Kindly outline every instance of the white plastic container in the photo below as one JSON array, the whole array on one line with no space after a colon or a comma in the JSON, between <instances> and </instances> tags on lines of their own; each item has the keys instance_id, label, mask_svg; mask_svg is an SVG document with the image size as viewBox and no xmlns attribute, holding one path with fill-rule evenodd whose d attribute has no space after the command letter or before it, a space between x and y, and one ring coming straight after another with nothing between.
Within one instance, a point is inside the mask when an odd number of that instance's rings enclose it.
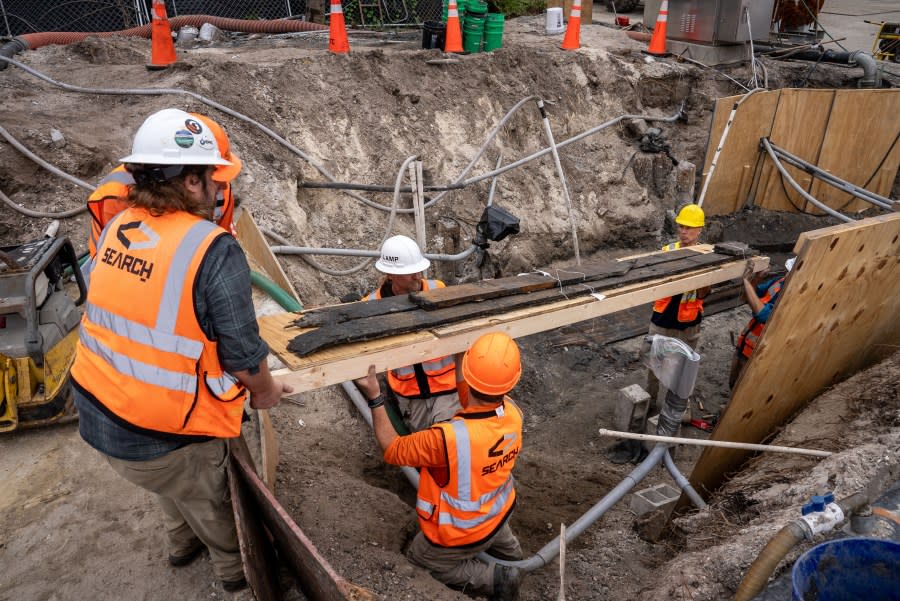
<instances>
[{"instance_id":1,"label":"white plastic container","mask_svg":"<svg viewBox=\"0 0 900 601\"><path fill-rule=\"evenodd\" d=\"M219 28L210 23L203 23L199 31L199 39L206 42L217 41L221 36L221 32Z\"/></svg>"},{"instance_id":2,"label":"white plastic container","mask_svg":"<svg viewBox=\"0 0 900 601\"><path fill-rule=\"evenodd\" d=\"M546 9L546 34L552 34L563 33L565 30L565 26L563 18L563 11L562 7L550 7Z\"/></svg>"},{"instance_id":3,"label":"white plastic container","mask_svg":"<svg viewBox=\"0 0 900 601\"><path fill-rule=\"evenodd\" d=\"M200 31L197 28L190 26L184 26L178 31L176 40L178 45L186 47L193 45Z\"/></svg>"}]
</instances>

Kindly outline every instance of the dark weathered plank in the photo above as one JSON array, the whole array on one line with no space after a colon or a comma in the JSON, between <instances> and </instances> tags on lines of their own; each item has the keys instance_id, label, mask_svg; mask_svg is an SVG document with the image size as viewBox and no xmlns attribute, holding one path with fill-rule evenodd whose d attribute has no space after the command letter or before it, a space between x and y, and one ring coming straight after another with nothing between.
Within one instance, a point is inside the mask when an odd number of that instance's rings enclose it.
<instances>
[{"instance_id":1,"label":"dark weathered plank","mask_svg":"<svg viewBox=\"0 0 900 601\"><path fill-rule=\"evenodd\" d=\"M390 314L417 309L419 307L406 296L400 296L365 302L356 302L319 308L303 312L291 325L302 327L318 327L341 323L346 321L380 315Z\"/></svg>"},{"instance_id":2,"label":"dark weathered plank","mask_svg":"<svg viewBox=\"0 0 900 601\"><path fill-rule=\"evenodd\" d=\"M666 253L650 255L629 260L618 261L612 260L589 262L577 267L571 266L555 269L549 269L544 272L496 279L409 294L411 301L427 310L433 310L469 302L476 302L515 294L519 294L554 288L625 274L632 269L670 262L689 256L696 256L695 251L683 249Z\"/></svg>"},{"instance_id":3,"label":"dark weathered plank","mask_svg":"<svg viewBox=\"0 0 900 601\"><path fill-rule=\"evenodd\" d=\"M345 343L378 339L399 334L427 329L469 319L557 301L561 299L586 295L598 289L609 289L731 261L733 257L714 254L699 254L691 252L689 256L677 260L634 269L625 275L603 278L552 289L504 297L428 311L412 311L391 315L380 315L320 328L297 336L287 346L288 350L302 357L321 349Z\"/></svg>"},{"instance_id":4,"label":"dark weathered plank","mask_svg":"<svg viewBox=\"0 0 900 601\"><path fill-rule=\"evenodd\" d=\"M278 562L274 548L260 518L257 504L250 494L244 478L240 475L235 456L240 455L245 457L249 466L249 451L242 437L238 437L229 444L230 452L230 471L229 484L240 550L248 582L258 601L279 601L283 598L278 573Z\"/></svg>"},{"instance_id":5,"label":"dark weathered plank","mask_svg":"<svg viewBox=\"0 0 900 601\"><path fill-rule=\"evenodd\" d=\"M247 485L251 496L254 500L265 525L272 534L281 559L290 567L303 593L309 601L378 601L379 597L372 591L353 585L337 574L262 482L254 470L248 457L232 453L234 472L240 476Z\"/></svg>"}]
</instances>

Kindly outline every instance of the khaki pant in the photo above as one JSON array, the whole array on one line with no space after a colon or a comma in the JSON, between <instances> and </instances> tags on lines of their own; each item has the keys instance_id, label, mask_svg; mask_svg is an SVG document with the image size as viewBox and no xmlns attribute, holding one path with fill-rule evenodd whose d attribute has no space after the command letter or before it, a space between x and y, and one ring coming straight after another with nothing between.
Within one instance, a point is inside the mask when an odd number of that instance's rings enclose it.
<instances>
[{"instance_id":1,"label":"khaki pant","mask_svg":"<svg viewBox=\"0 0 900 601\"><path fill-rule=\"evenodd\" d=\"M138 486L156 494L163 511L170 555L184 555L195 546L198 538L208 549L215 574L221 580L235 580L244 575L227 483L227 443L223 438L207 442L190 444L158 458L145 461L128 461L106 456L111 467L122 477Z\"/></svg>"},{"instance_id":2,"label":"khaki pant","mask_svg":"<svg viewBox=\"0 0 900 601\"><path fill-rule=\"evenodd\" d=\"M648 335L660 335L677 339L682 341L689 345L695 352L699 352L698 346L701 330L701 324L694 325L684 330L661 328L655 324L651 323L649 327ZM664 402L664 399L661 403L658 399L660 388L663 388L663 400L665 397L666 389L662 387L652 370L648 370L647 375L647 385L646 390L650 396L652 402L651 407L651 414L654 406L659 410Z\"/></svg>"},{"instance_id":3,"label":"khaki pant","mask_svg":"<svg viewBox=\"0 0 900 601\"><path fill-rule=\"evenodd\" d=\"M399 409L405 421L411 432L415 432L426 429L437 423L450 421L456 413L462 410L459 400L458 393L454 392L447 394L441 394L420 399L412 399L398 395L396 395Z\"/></svg>"},{"instance_id":4,"label":"khaki pant","mask_svg":"<svg viewBox=\"0 0 900 601\"><path fill-rule=\"evenodd\" d=\"M487 563L475 558L478 553L485 551L501 559L513 560L522 559L522 550L518 540L506 522L494 536L487 541L474 547L458 548L439 547L430 543L421 532L416 535L407 552L407 556L411 563L427 569L435 579L451 587L470 594L492 595L493 591L495 562Z\"/></svg>"}]
</instances>

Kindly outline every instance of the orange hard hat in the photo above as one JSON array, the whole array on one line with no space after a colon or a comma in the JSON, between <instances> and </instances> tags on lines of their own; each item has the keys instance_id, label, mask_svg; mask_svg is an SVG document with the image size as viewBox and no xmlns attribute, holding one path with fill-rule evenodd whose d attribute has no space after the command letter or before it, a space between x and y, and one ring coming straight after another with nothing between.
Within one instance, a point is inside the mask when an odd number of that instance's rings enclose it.
<instances>
[{"instance_id":1,"label":"orange hard hat","mask_svg":"<svg viewBox=\"0 0 900 601\"><path fill-rule=\"evenodd\" d=\"M190 113L208 127L213 134L220 152L222 158L230 162L230 166L217 166L213 174L213 180L222 183L229 183L236 178L242 168L242 163L238 156L230 151L230 145L228 137L223 128L216 122L210 118L204 115L196 113Z\"/></svg>"},{"instance_id":2,"label":"orange hard hat","mask_svg":"<svg viewBox=\"0 0 900 601\"><path fill-rule=\"evenodd\" d=\"M506 334L499 332L492 332L483 335L473 343L462 359L462 372L465 382L474 390L486 395L502 395L510 391L520 379L521 373L520 351L515 341Z\"/></svg>"}]
</instances>

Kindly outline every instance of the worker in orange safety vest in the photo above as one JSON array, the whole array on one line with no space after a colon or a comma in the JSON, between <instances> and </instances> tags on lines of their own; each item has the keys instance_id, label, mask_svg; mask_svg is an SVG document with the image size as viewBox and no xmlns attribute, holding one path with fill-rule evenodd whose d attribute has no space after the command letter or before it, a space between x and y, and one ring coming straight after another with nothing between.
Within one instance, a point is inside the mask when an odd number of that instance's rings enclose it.
<instances>
[{"instance_id":1,"label":"worker in orange safety vest","mask_svg":"<svg viewBox=\"0 0 900 601\"><path fill-rule=\"evenodd\" d=\"M744 274L743 281L744 295L752 311L753 315L739 337L737 342L729 379L729 387L734 387L747 362L752 355L767 324L775 307L782 290L786 276L770 278L755 287L750 278L750 274ZM797 258L791 257L785 263L785 269L789 274Z\"/></svg>"},{"instance_id":2,"label":"worker in orange safety vest","mask_svg":"<svg viewBox=\"0 0 900 601\"><path fill-rule=\"evenodd\" d=\"M649 335L657 334L682 340L696 351L698 347L703 311L703 299L709 292L710 288L706 287L657 300L653 305ZM663 251L670 251L698 244L705 224L705 216L702 208L695 204L686 204L678 212L675 221L678 226L678 241L661 247ZM647 391L650 395L652 405L656 404L659 394L660 384L652 370L648 370L647 379Z\"/></svg>"},{"instance_id":3,"label":"worker in orange safety vest","mask_svg":"<svg viewBox=\"0 0 900 601\"><path fill-rule=\"evenodd\" d=\"M236 239L212 221L217 194L225 184L213 180L215 168L231 166L221 155L211 130L195 117L179 109L166 109L150 115L136 132L130 155L121 160L134 181L129 190L126 208L113 217L98 235L95 255L84 268L91 277L71 377L81 437L103 455L111 467L125 479L155 494L163 511L168 545L168 563L175 567L187 566L206 548L214 571L225 591L237 591L247 586L228 492L227 439L239 436L247 392L252 409L272 408L292 388L272 378L267 366L268 346L260 337L252 301L249 265Z\"/></svg>"},{"instance_id":4,"label":"worker in orange safety vest","mask_svg":"<svg viewBox=\"0 0 900 601\"><path fill-rule=\"evenodd\" d=\"M450 420L461 408L457 387L456 363L452 355L425 360L421 363L390 370L387 374L388 385L396 397L401 412L410 430L417 431L427 428L436 423ZM422 274L430 265L430 261L423 256L416 242L408 237L397 234L383 242L379 258L375 265L376 269L384 274L377 288L366 296L364 300L374 300L446 287L442 281L433 279L423 279Z\"/></svg>"},{"instance_id":5,"label":"worker in orange safety vest","mask_svg":"<svg viewBox=\"0 0 900 601\"><path fill-rule=\"evenodd\" d=\"M498 559L513 561L522 559L522 549L508 522L516 501L516 492L512 472L521 449L523 418L521 410L507 395L520 379L522 371L518 346L508 335L496 331L480 336L460 360L461 386L467 390L468 405L451 420L405 436L398 436L384 407L385 398L372 365L367 377L356 381L371 410L375 435L387 463L421 468L417 494L416 511L420 529L406 553L411 562L428 570L437 579L453 588L487 596L493 601L510 601L516 599L521 581L521 571L516 567L483 560L477 556L483 551Z\"/></svg>"},{"instance_id":6,"label":"worker in orange safety vest","mask_svg":"<svg viewBox=\"0 0 900 601\"><path fill-rule=\"evenodd\" d=\"M120 165L102 179L97 189L93 191L86 202L91 218L91 229L88 245L90 256L94 256L99 235L105 225L116 215L128 206L128 194L134 183L133 177L126 169L124 165ZM234 235L233 221L236 204L231 183L241 171L242 163L237 155L231 151L229 139L223 128L209 117L195 113L190 113L191 117L195 118L213 134L223 158L231 164L216 166L214 180L225 185L217 191L215 212L212 220Z\"/></svg>"}]
</instances>

